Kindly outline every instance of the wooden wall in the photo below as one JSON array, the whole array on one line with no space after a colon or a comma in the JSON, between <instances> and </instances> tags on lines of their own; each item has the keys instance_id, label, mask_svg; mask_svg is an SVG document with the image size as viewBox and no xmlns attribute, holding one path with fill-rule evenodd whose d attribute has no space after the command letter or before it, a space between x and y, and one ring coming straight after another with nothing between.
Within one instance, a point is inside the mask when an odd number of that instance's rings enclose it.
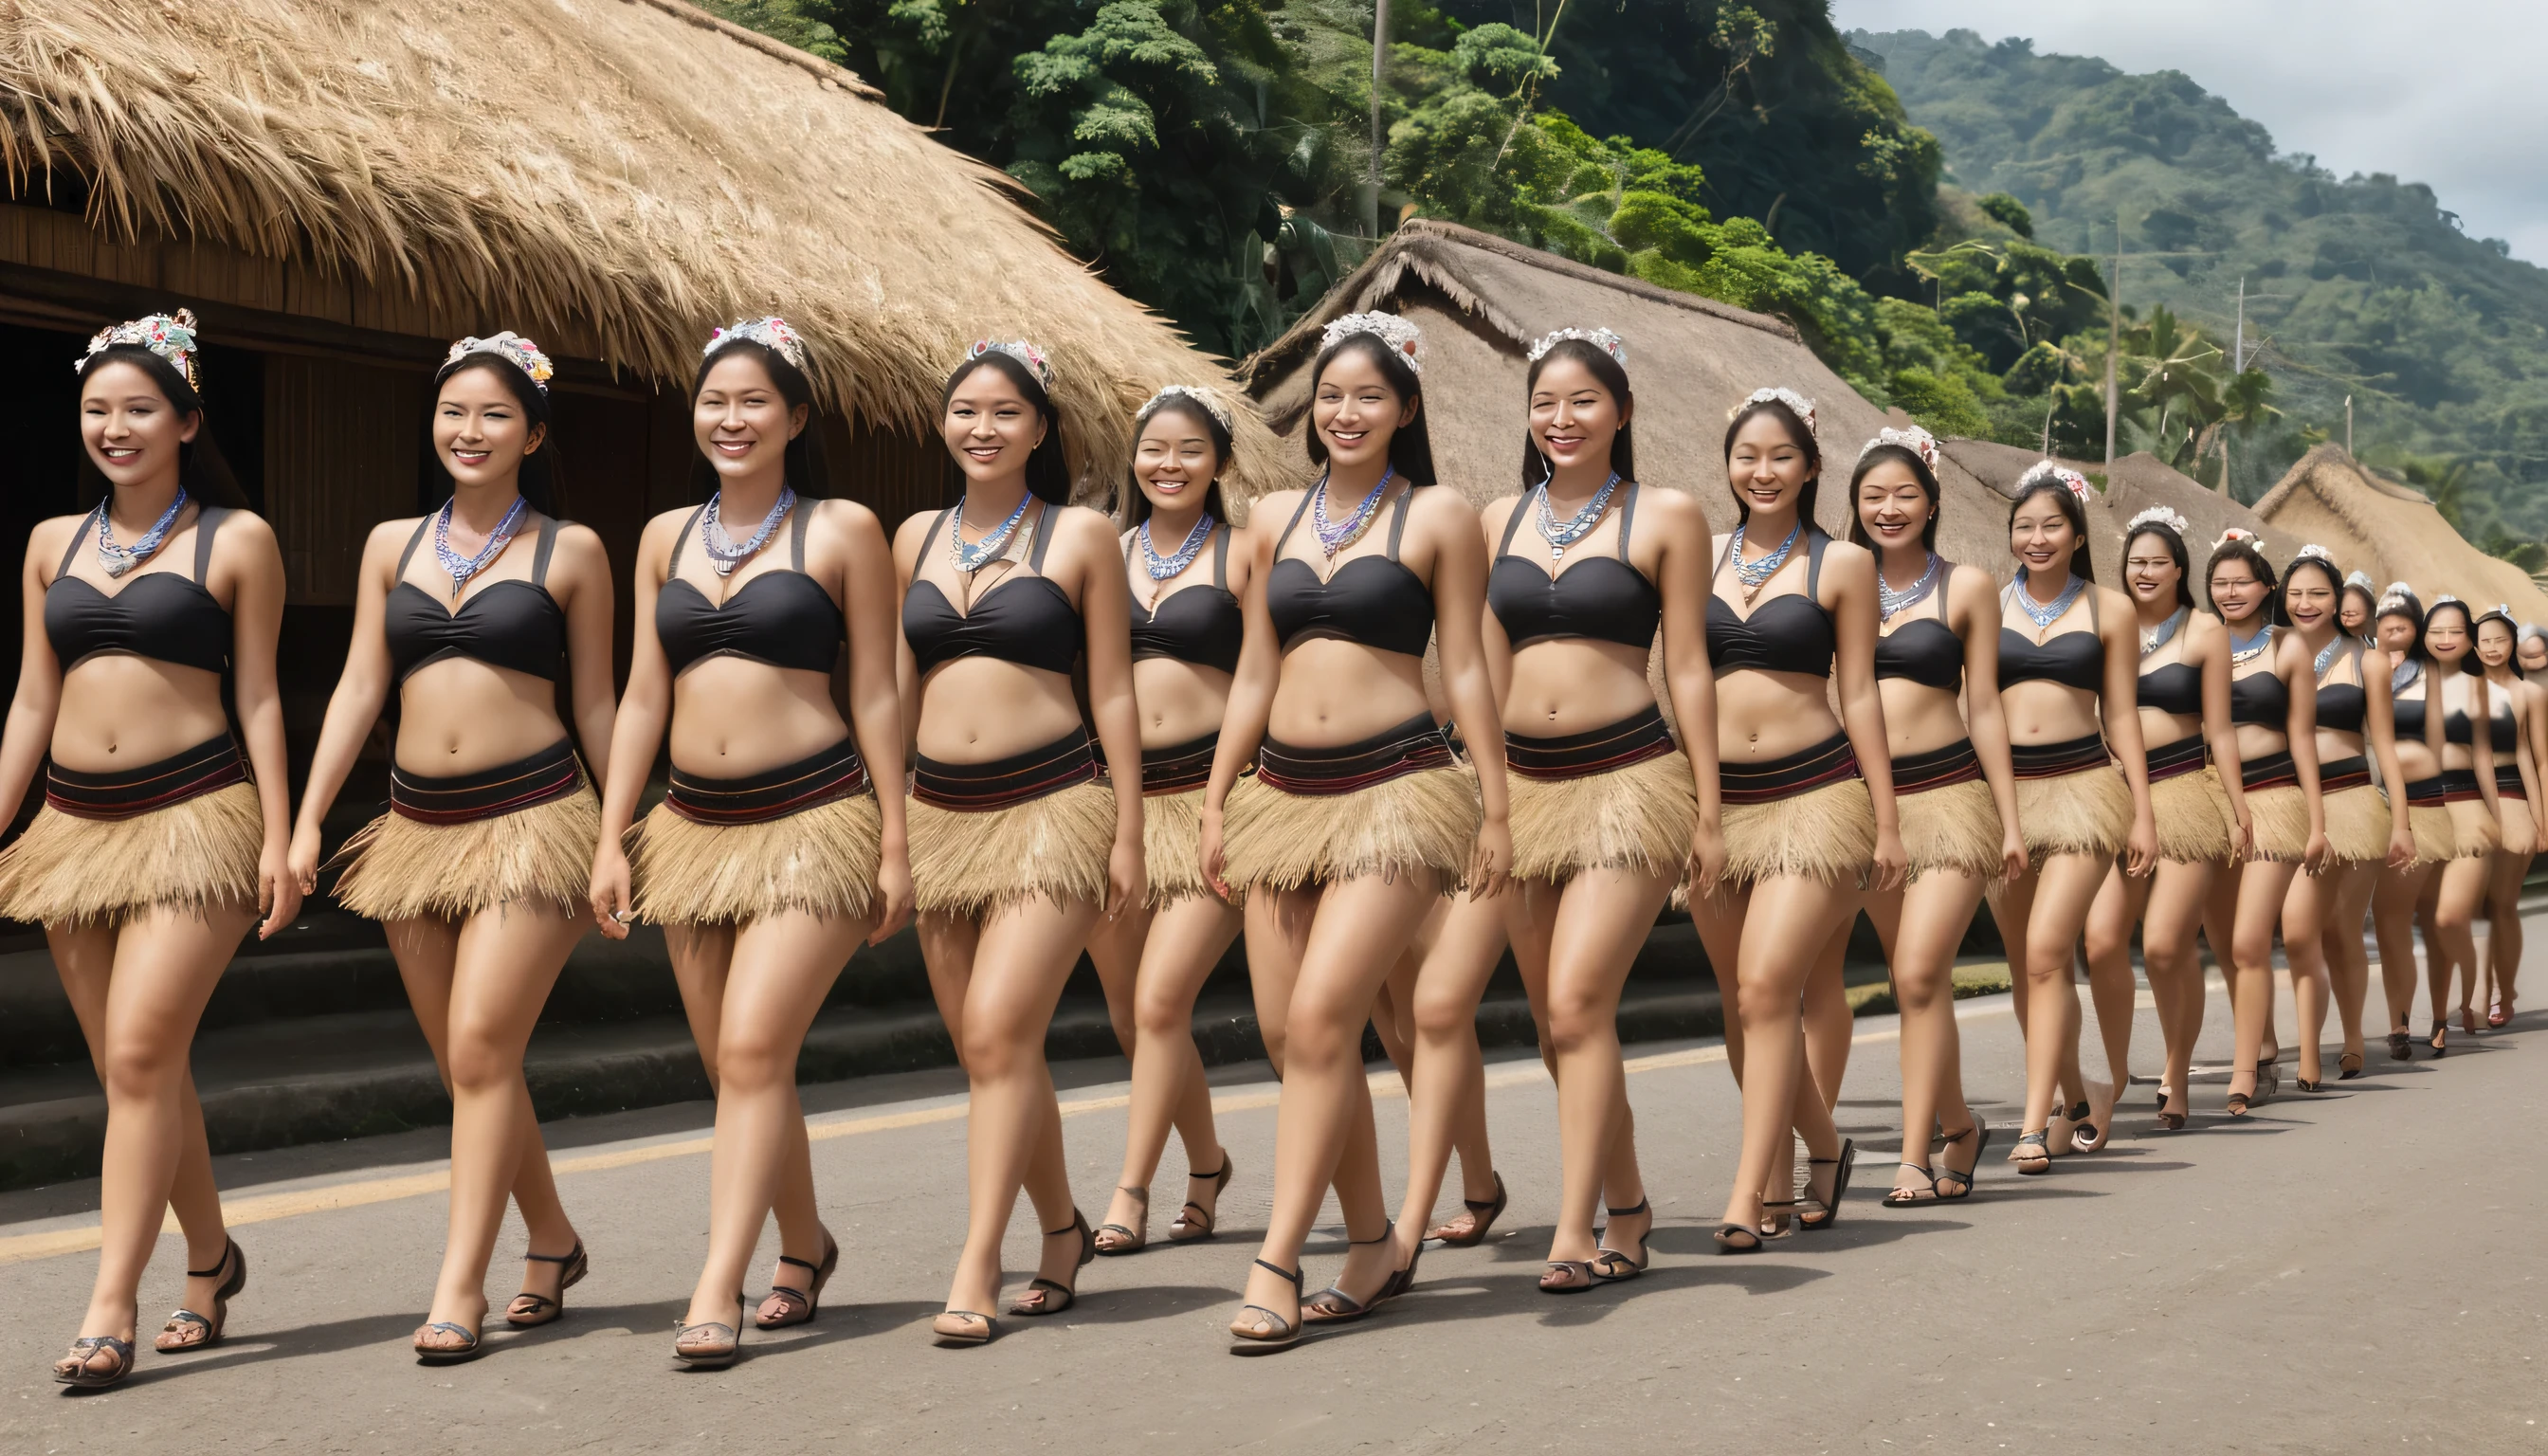
<instances>
[{"instance_id":1,"label":"wooden wall","mask_svg":"<svg viewBox=\"0 0 2548 1456\"><path fill-rule=\"evenodd\" d=\"M363 546L373 525L385 519L412 514L418 506L418 465L431 376L421 370L369 367L304 355L274 355L264 370L264 500L283 551L290 605L352 606Z\"/></svg>"}]
</instances>

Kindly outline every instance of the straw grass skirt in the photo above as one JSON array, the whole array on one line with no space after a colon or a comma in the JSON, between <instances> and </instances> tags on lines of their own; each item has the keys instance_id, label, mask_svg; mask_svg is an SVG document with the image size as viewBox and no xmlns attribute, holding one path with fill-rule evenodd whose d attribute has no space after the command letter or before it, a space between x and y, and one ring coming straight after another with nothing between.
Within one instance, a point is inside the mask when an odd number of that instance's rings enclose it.
<instances>
[{"instance_id":1,"label":"straw grass skirt","mask_svg":"<svg viewBox=\"0 0 2548 1456\"><path fill-rule=\"evenodd\" d=\"M2233 849L2233 820L2226 791L2218 774L2209 767L2151 782L2149 789L2161 860L2181 864L2228 864Z\"/></svg>"},{"instance_id":2,"label":"straw grass skirt","mask_svg":"<svg viewBox=\"0 0 2548 1456\"><path fill-rule=\"evenodd\" d=\"M869 914L880 860L881 818L872 792L862 792L754 824L701 824L660 804L629 834L635 912L644 922L660 925L733 924L790 911L861 918ZM914 877L919 877L917 815L912 828Z\"/></svg>"},{"instance_id":3,"label":"straw grass skirt","mask_svg":"<svg viewBox=\"0 0 2548 1456\"><path fill-rule=\"evenodd\" d=\"M2454 819L2447 806L2439 804L2410 804L2410 825L2415 848L2414 866L2420 866L2447 862L2459 857Z\"/></svg>"},{"instance_id":4,"label":"straw grass skirt","mask_svg":"<svg viewBox=\"0 0 2548 1456\"><path fill-rule=\"evenodd\" d=\"M1483 819L1473 771L1464 767L1418 769L1348 793L1297 794L1269 785L1261 774L1241 779L1229 792L1225 811L1226 876L1232 885L1280 890L1329 884L1366 875L1433 870L1446 894L1464 881Z\"/></svg>"},{"instance_id":5,"label":"straw grass skirt","mask_svg":"<svg viewBox=\"0 0 2548 1456\"><path fill-rule=\"evenodd\" d=\"M1726 883L1738 886L1780 875L1797 875L1829 884L1862 880L1870 866L1876 841L1871 796L1863 779L1853 776L1784 799L1755 804L1726 804L1721 812L1727 853Z\"/></svg>"},{"instance_id":6,"label":"straw grass skirt","mask_svg":"<svg viewBox=\"0 0 2548 1456\"><path fill-rule=\"evenodd\" d=\"M2323 795L2322 807L2331 860L2348 864L2374 864L2386 862L2392 823L2390 804L2377 786L2361 782Z\"/></svg>"},{"instance_id":7,"label":"straw grass skirt","mask_svg":"<svg viewBox=\"0 0 2548 1456\"><path fill-rule=\"evenodd\" d=\"M342 866L333 891L338 904L358 915L383 922L423 918L456 919L510 901L544 901L573 908L588 901L600 827L600 806L590 785L580 781L571 794L529 808L456 824L428 824L393 811L378 817L350 839L331 863Z\"/></svg>"},{"instance_id":8,"label":"straw grass skirt","mask_svg":"<svg viewBox=\"0 0 2548 1456\"><path fill-rule=\"evenodd\" d=\"M2050 777L2019 778L2015 784L2021 831L2031 858L2039 864L2048 856L2069 854L2108 859L2121 852L2129 835L2133 811L2129 790L2120 772L2110 764Z\"/></svg>"},{"instance_id":9,"label":"straw grass skirt","mask_svg":"<svg viewBox=\"0 0 2548 1456\"><path fill-rule=\"evenodd\" d=\"M64 813L49 804L41 807L27 831L0 855L0 917L54 926L120 925L145 910L165 905L193 915L254 907L259 898L258 869L264 839L262 808L255 785L239 781L128 819L98 819Z\"/></svg>"},{"instance_id":10,"label":"straw grass skirt","mask_svg":"<svg viewBox=\"0 0 2548 1456\"><path fill-rule=\"evenodd\" d=\"M1200 850L1200 813L1207 792L1203 787L1143 796L1143 843L1147 882L1146 905L1157 910L1184 898L1214 894L1203 873Z\"/></svg>"},{"instance_id":11,"label":"straw grass skirt","mask_svg":"<svg viewBox=\"0 0 2548 1456\"><path fill-rule=\"evenodd\" d=\"M908 802L908 836L917 909L967 918L1042 897L1057 904L1077 899L1103 906L1108 896L1108 864L1116 831L1118 810L1114 787L1093 781L1083 781L1005 807L974 810L950 809L913 797Z\"/></svg>"},{"instance_id":12,"label":"straw grass skirt","mask_svg":"<svg viewBox=\"0 0 2548 1456\"><path fill-rule=\"evenodd\" d=\"M1910 877L1915 880L1926 871L1957 871L1992 879L2002 871L2001 825L1997 804L1986 780L1969 780L1896 795L1897 815Z\"/></svg>"},{"instance_id":13,"label":"straw grass skirt","mask_svg":"<svg viewBox=\"0 0 2548 1456\"><path fill-rule=\"evenodd\" d=\"M2279 863L2298 863L2305 857L2310 833L2307 795L2296 783L2246 789L2244 796L2252 825L2254 858Z\"/></svg>"},{"instance_id":14,"label":"straw grass skirt","mask_svg":"<svg viewBox=\"0 0 2548 1456\"><path fill-rule=\"evenodd\" d=\"M1563 883L1583 870L1625 867L1643 874L1679 874L1689 860L1696 823L1696 803L1689 760L1678 751L1613 770L1559 778L1507 774L1515 877Z\"/></svg>"},{"instance_id":15,"label":"straw grass skirt","mask_svg":"<svg viewBox=\"0 0 2548 1456\"><path fill-rule=\"evenodd\" d=\"M2498 816L2488 812L2483 798L2452 799L2446 807L2452 825L2454 848L2453 859L2483 858L2494 853L2502 844L2502 828Z\"/></svg>"}]
</instances>

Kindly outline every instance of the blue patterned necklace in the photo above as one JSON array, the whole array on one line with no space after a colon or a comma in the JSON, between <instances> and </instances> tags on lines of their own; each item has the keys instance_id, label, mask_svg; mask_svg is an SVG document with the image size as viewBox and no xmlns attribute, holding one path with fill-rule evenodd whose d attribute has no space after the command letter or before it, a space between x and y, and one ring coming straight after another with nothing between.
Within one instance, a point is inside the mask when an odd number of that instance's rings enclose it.
<instances>
[{"instance_id":1,"label":"blue patterned necklace","mask_svg":"<svg viewBox=\"0 0 2548 1456\"><path fill-rule=\"evenodd\" d=\"M526 506L524 499L518 496L476 556L463 557L449 543L448 536L457 496L446 501L435 518L434 547L437 559L452 579L452 601L458 601L467 582L484 570L500 555L515 533Z\"/></svg>"},{"instance_id":2,"label":"blue patterned necklace","mask_svg":"<svg viewBox=\"0 0 2548 1456\"><path fill-rule=\"evenodd\" d=\"M2269 621L2262 624L2253 635L2242 640L2232 633L2230 660L2233 666L2242 665L2260 655L2271 645L2273 628Z\"/></svg>"},{"instance_id":3,"label":"blue patterned necklace","mask_svg":"<svg viewBox=\"0 0 2548 1456\"><path fill-rule=\"evenodd\" d=\"M2012 584L2012 593L2018 605L2040 630L2048 628L2061 617L2083 592L2089 583L2075 575L2069 576L2063 589L2049 605L2039 604L2032 592L2030 577L2022 571L2019 580Z\"/></svg>"},{"instance_id":4,"label":"blue patterned necklace","mask_svg":"<svg viewBox=\"0 0 2548 1456\"><path fill-rule=\"evenodd\" d=\"M1191 565L1212 535L1218 523L1209 511L1204 511L1177 551L1165 557L1160 556L1152 545L1151 520L1143 519L1138 532L1146 573L1153 582L1165 582L1179 575Z\"/></svg>"},{"instance_id":5,"label":"blue patterned necklace","mask_svg":"<svg viewBox=\"0 0 2548 1456\"><path fill-rule=\"evenodd\" d=\"M1313 498L1312 509L1314 529L1326 556L1330 559L1354 543L1368 528L1375 516L1378 504L1395 476L1394 465L1386 468L1379 482L1342 523L1332 522L1327 511L1329 479L1322 476Z\"/></svg>"},{"instance_id":6,"label":"blue patterned necklace","mask_svg":"<svg viewBox=\"0 0 2548 1456\"><path fill-rule=\"evenodd\" d=\"M1744 607L1749 610L1763 588L1786 562L1801 532L1803 522L1800 516L1779 546L1757 561L1747 563L1743 557L1748 522L1738 524L1732 539L1730 555L1744 593Z\"/></svg>"},{"instance_id":7,"label":"blue patterned necklace","mask_svg":"<svg viewBox=\"0 0 2548 1456\"><path fill-rule=\"evenodd\" d=\"M169 507L132 547L123 546L114 541L110 510L112 494L101 500L96 508L96 551L101 566L111 579L118 579L145 561L159 549L172 525L188 500L187 493L180 486Z\"/></svg>"},{"instance_id":8,"label":"blue patterned necklace","mask_svg":"<svg viewBox=\"0 0 2548 1456\"><path fill-rule=\"evenodd\" d=\"M1562 561L1566 548L1576 543L1597 526L1610 500L1620 483L1619 474L1611 472L1605 484L1584 507L1563 523L1557 520L1549 493L1549 483L1543 482L1536 490L1535 513L1537 530L1550 545L1553 565Z\"/></svg>"},{"instance_id":9,"label":"blue patterned necklace","mask_svg":"<svg viewBox=\"0 0 2548 1456\"><path fill-rule=\"evenodd\" d=\"M790 487L782 486L777 499L754 535L739 548L724 527L721 516L721 490L712 497L700 519L700 531L703 549L710 558L711 567L720 578L726 578L767 544L779 522L796 503L797 496Z\"/></svg>"},{"instance_id":10,"label":"blue patterned necklace","mask_svg":"<svg viewBox=\"0 0 2548 1456\"><path fill-rule=\"evenodd\" d=\"M999 527L970 547L962 541L960 533L967 497L961 497L948 524L952 561L958 572L970 575L1002 556L1020 524L1030 501L1035 499L1031 493L1023 493L1017 505Z\"/></svg>"}]
</instances>

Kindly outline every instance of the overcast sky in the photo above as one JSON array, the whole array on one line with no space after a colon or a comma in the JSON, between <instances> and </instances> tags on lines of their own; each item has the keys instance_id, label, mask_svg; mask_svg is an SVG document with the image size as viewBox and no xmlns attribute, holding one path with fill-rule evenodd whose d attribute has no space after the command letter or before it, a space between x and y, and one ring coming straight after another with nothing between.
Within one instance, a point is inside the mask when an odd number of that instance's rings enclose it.
<instances>
[{"instance_id":1,"label":"overcast sky","mask_svg":"<svg viewBox=\"0 0 2548 1456\"><path fill-rule=\"evenodd\" d=\"M1972 30L1993 41L2012 35L2033 38L2038 51L2101 56L2128 71L2180 70L2269 131L2283 152L2312 152L2334 174L2386 172L2428 183L2473 235L2506 238L2517 257L2548 265L2548 90L2539 46L2548 24L2538 0L2459 0L2447 6L2359 0L1832 0L1833 18L1843 30Z\"/></svg>"}]
</instances>

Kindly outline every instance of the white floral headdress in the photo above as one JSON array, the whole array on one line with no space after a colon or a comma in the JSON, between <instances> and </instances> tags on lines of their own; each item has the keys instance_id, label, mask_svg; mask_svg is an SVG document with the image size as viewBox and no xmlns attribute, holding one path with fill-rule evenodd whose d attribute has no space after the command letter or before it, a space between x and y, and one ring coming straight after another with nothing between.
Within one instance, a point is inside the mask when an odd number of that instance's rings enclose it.
<instances>
[{"instance_id":1,"label":"white floral headdress","mask_svg":"<svg viewBox=\"0 0 2548 1456\"><path fill-rule=\"evenodd\" d=\"M1904 428L1884 427L1861 449L1860 461L1878 447L1892 446L1907 450L1916 455L1933 474L1938 467L1940 459L1939 445L1933 435L1923 427L1915 424Z\"/></svg>"},{"instance_id":2,"label":"white floral headdress","mask_svg":"<svg viewBox=\"0 0 2548 1456\"><path fill-rule=\"evenodd\" d=\"M1532 343L1527 352L1527 361L1536 364L1559 343L1572 340L1585 342L1604 352L1624 369L1627 362L1623 338L1616 332L1606 327L1588 329L1565 327L1548 333Z\"/></svg>"},{"instance_id":3,"label":"white floral headdress","mask_svg":"<svg viewBox=\"0 0 2548 1456\"><path fill-rule=\"evenodd\" d=\"M1342 316L1323 326L1320 339L1320 351L1334 347L1339 341L1358 333L1368 333L1377 338L1412 371L1420 376L1424 362L1421 330L1415 323L1398 315L1382 312L1370 312Z\"/></svg>"},{"instance_id":4,"label":"white floral headdress","mask_svg":"<svg viewBox=\"0 0 2548 1456\"><path fill-rule=\"evenodd\" d=\"M109 348L119 346L138 346L154 354L178 370L190 388L199 389L197 318L191 310L180 307L171 315L151 315L103 328L94 335L82 356L73 362L75 371L84 370L92 357Z\"/></svg>"},{"instance_id":5,"label":"white floral headdress","mask_svg":"<svg viewBox=\"0 0 2548 1456\"><path fill-rule=\"evenodd\" d=\"M507 329L490 337L467 336L452 344L446 356L446 366L474 354L487 354L500 358L521 370L545 396L554 371L552 360L535 343Z\"/></svg>"},{"instance_id":6,"label":"white floral headdress","mask_svg":"<svg viewBox=\"0 0 2548 1456\"><path fill-rule=\"evenodd\" d=\"M760 344L776 353L799 372L807 369L808 355L803 339L783 318L774 316L739 321L714 331L702 350L702 357L714 354L719 348L737 341L748 341Z\"/></svg>"},{"instance_id":7,"label":"white floral headdress","mask_svg":"<svg viewBox=\"0 0 2548 1456\"><path fill-rule=\"evenodd\" d=\"M1759 388L1728 411L1729 419L1754 406L1774 402L1781 405L1798 417L1810 435L1818 435L1817 415L1814 403L1786 386Z\"/></svg>"},{"instance_id":8,"label":"white floral headdress","mask_svg":"<svg viewBox=\"0 0 2548 1456\"><path fill-rule=\"evenodd\" d=\"M1026 339L1003 341L986 338L974 341L968 348L964 361L968 364L994 352L1004 354L1023 364L1035 375L1042 387L1049 392L1053 379L1053 371L1047 355L1042 346Z\"/></svg>"},{"instance_id":9,"label":"white floral headdress","mask_svg":"<svg viewBox=\"0 0 2548 1456\"><path fill-rule=\"evenodd\" d=\"M2306 559L2316 560L2325 564L2332 571L2335 566L2333 558L2326 548L2317 543L2305 543L2302 547L2298 548L2293 557L2294 562Z\"/></svg>"},{"instance_id":10,"label":"white floral headdress","mask_svg":"<svg viewBox=\"0 0 2548 1456\"><path fill-rule=\"evenodd\" d=\"M2047 459L2028 469L2017 482L2017 493L2021 496L2038 484L2047 481L2057 481L2084 506L2091 500L2091 487L2083 475Z\"/></svg>"},{"instance_id":11,"label":"white floral headdress","mask_svg":"<svg viewBox=\"0 0 2548 1456\"><path fill-rule=\"evenodd\" d=\"M2128 540L2145 527L2153 526L2165 527L2182 539L2191 527L2186 517L2164 505L2153 505L2137 513L2126 522L2124 534Z\"/></svg>"},{"instance_id":12,"label":"white floral headdress","mask_svg":"<svg viewBox=\"0 0 2548 1456\"><path fill-rule=\"evenodd\" d=\"M1199 387L1172 383L1161 388L1140 407L1136 415L1137 428L1147 420L1165 405L1174 400L1189 400L1210 414L1222 427L1225 432L1234 432L1234 411L1226 399L1208 387Z\"/></svg>"}]
</instances>

